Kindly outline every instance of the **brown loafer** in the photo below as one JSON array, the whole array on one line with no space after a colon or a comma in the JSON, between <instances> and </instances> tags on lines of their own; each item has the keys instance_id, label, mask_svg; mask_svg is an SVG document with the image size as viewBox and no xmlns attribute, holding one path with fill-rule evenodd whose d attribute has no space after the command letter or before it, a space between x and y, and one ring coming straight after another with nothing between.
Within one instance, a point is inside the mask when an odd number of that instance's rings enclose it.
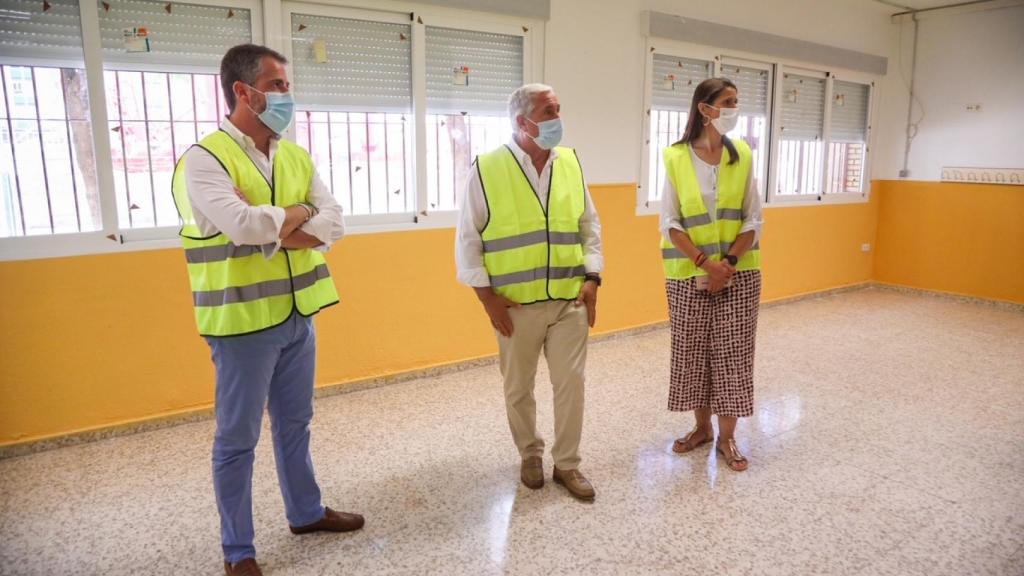
<instances>
[{"instance_id":1,"label":"brown loafer","mask_svg":"<svg viewBox=\"0 0 1024 576\"><path fill-rule=\"evenodd\" d=\"M254 558L248 558L232 565L226 561L224 563L225 572L226 576L263 576L263 574Z\"/></svg>"},{"instance_id":2,"label":"brown loafer","mask_svg":"<svg viewBox=\"0 0 1024 576\"><path fill-rule=\"evenodd\" d=\"M335 511L329 508L325 508L325 517L318 521L301 527L289 526L290 531L294 534L305 534L322 531L335 532L346 532L358 530L363 527L365 522L364 517L358 514Z\"/></svg>"},{"instance_id":3,"label":"brown loafer","mask_svg":"<svg viewBox=\"0 0 1024 576\"><path fill-rule=\"evenodd\" d=\"M554 467L553 480L557 483L563 485L573 497L585 501L592 501L595 497L595 490L589 481L577 469L564 471Z\"/></svg>"},{"instance_id":4,"label":"brown loafer","mask_svg":"<svg viewBox=\"0 0 1024 576\"><path fill-rule=\"evenodd\" d=\"M523 484L529 488L534 490L542 488L544 484L544 479L542 458L538 456L524 458L521 467L521 480Z\"/></svg>"}]
</instances>

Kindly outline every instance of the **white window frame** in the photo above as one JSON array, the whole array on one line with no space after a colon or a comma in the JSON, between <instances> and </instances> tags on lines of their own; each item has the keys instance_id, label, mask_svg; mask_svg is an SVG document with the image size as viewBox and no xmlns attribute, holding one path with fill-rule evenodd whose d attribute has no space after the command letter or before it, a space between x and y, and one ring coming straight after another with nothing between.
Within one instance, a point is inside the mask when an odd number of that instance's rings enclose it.
<instances>
[{"instance_id":1,"label":"white window frame","mask_svg":"<svg viewBox=\"0 0 1024 576\"><path fill-rule=\"evenodd\" d=\"M834 198L845 196L851 198L855 197L867 200L870 187L871 151L873 147L873 126L878 78L868 74L849 71L841 71L830 74L829 82L830 95L834 94L832 88L835 81L841 81L855 83L868 86L868 101L865 134L865 151L862 169L862 193L853 193L827 194L827 184L825 197L832 196L822 201L827 204L842 200ZM831 96L827 107L832 108ZM826 149L826 167L829 165ZM826 168L826 185L829 178Z\"/></svg>"},{"instance_id":2,"label":"white window frame","mask_svg":"<svg viewBox=\"0 0 1024 576\"><path fill-rule=\"evenodd\" d=\"M650 129L650 113L653 101L652 87L654 63L653 54L713 62L713 75L717 76L720 69L720 51L710 47L665 39L649 38L645 50L644 65L643 106L640 116L642 127L642 140L640 164L640 179L636 192L636 215L660 214L661 200L648 200L648 187L658 184L649 182L650 158L650 144L652 136Z\"/></svg>"},{"instance_id":3,"label":"white window frame","mask_svg":"<svg viewBox=\"0 0 1024 576\"><path fill-rule=\"evenodd\" d=\"M822 148L822 174L819 183L820 190L824 191L827 180L827 156L829 147L831 87L830 73L820 68L791 66L782 64L776 67L773 119L780 118L783 99L783 86L785 74L792 74L806 77L819 78L824 81L822 132L821 142ZM781 141L781 120L772 123L772 142L771 153L773 160L767 199L768 204L807 205L821 204L824 192L814 195L777 194L778 160L778 152Z\"/></svg>"},{"instance_id":4,"label":"white window frame","mask_svg":"<svg viewBox=\"0 0 1024 576\"><path fill-rule=\"evenodd\" d=\"M275 0L175 0L175 2L251 10L252 42L265 45L287 56L291 53L290 13L286 14L286 6L301 6L303 13L383 21L393 17L412 24L412 77L414 125L414 176L416 200L416 213L345 216L348 234L364 234L454 227L457 219L457 210L431 211L422 209L427 206L425 120L426 116L425 25L523 36L523 83L543 81L545 23L539 20L453 8L437 7L398 0L326 0L316 3ZM119 227L109 133L94 128L92 132L103 227L98 231L0 238L0 261L8 261L171 248L180 247L179 226L125 229ZM98 7L97 2L84 0L79 3L82 23L83 56L90 99L90 121L94 127L108 125L103 56L101 48ZM188 72L188 68L153 65L151 70ZM272 18L264 15L280 15L288 18Z\"/></svg>"},{"instance_id":5,"label":"white window frame","mask_svg":"<svg viewBox=\"0 0 1024 576\"><path fill-rule=\"evenodd\" d=\"M723 55L716 61L715 74L721 75L723 66L736 66L761 70L767 72L768 78L768 90L767 107L765 111L767 126L765 157L765 170L761 182L762 186L760 190L761 198L765 198L770 186L772 172L773 148L774 141L773 137L776 121L774 108L776 100L776 93L775 89L776 83L775 71L777 66L768 61L760 60L755 60L727 55ZM744 97L740 94L741 102Z\"/></svg>"},{"instance_id":6,"label":"white window frame","mask_svg":"<svg viewBox=\"0 0 1024 576\"><path fill-rule=\"evenodd\" d=\"M108 125L103 56L97 2L89 0L79 1L83 55L89 98L89 113L93 137L102 225L99 231L0 238L0 261L110 253L166 248L180 246L179 226L170 226L134 229L120 227L114 180L113 162L111 157L109 131L95 127ZM264 25L261 0L173 0L178 3L250 10L251 35L253 43L263 43ZM163 72L172 71L209 73L210 69L199 69L193 66L176 68L164 65L154 65L146 71Z\"/></svg>"},{"instance_id":7,"label":"white window frame","mask_svg":"<svg viewBox=\"0 0 1024 576\"><path fill-rule=\"evenodd\" d=\"M413 212L394 214L345 215L347 231L353 234L454 227L458 216L458 210L429 210L426 153L426 27L431 26L523 37L523 83L533 82L538 58L534 39L543 33L537 22L518 20L509 17L485 15L449 9L433 9L414 4L390 2L380 2L369 7L356 2L351 5L315 4L285 0L280 2L282 16L279 49L285 56L291 58L291 41L290 30L291 14L296 11L322 16L407 24L411 24L411 54L413 133L413 178L415 193L415 207ZM294 129L285 136L294 141Z\"/></svg>"},{"instance_id":8,"label":"white window frame","mask_svg":"<svg viewBox=\"0 0 1024 576\"><path fill-rule=\"evenodd\" d=\"M293 60L292 38L290 32L293 13L299 13L332 18L339 18L406 25L412 24L409 13L366 10L348 7L287 1L280 2L282 19L281 24L282 31L288 30L288 34L282 34L282 43L278 49L289 61ZM347 226L383 226L414 223L416 219L415 207L413 211L387 214L344 215ZM415 26L411 26L410 71L412 78L412 89L415 94L416 63L415 54L416 33ZM294 122L283 137L296 142ZM413 159L413 175L416 180L416 154L414 150ZM296 85L295 88L301 100L301 86ZM414 141L417 133L414 127ZM415 104L411 98L412 104L415 110Z\"/></svg>"},{"instance_id":9,"label":"white window frame","mask_svg":"<svg viewBox=\"0 0 1024 576\"><path fill-rule=\"evenodd\" d=\"M861 72L834 68L811 62L771 57L762 54L723 50L706 45L649 37L644 48L643 106L639 116L642 127L642 143L640 153L640 177L636 193L636 215L659 214L661 202L647 200L647 187L649 186L650 124L649 112L652 102L651 86L653 70L653 53L683 58L713 61L715 75L719 76L723 63L751 67L768 67L772 73L769 124L766 188L762 197L766 208L836 204L864 203L869 201L871 189L870 167L872 159L874 133L872 129L877 105L876 92L880 77ZM823 134L824 164L822 190L826 190L828 174L828 150L830 126L832 85L834 78L870 85L862 193L823 194L819 196L779 195L774 193L777 182L778 145L780 133L779 121L782 90L782 76L786 71L806 75L822 75L826 80L826 86Z\"/></svg>"},{"instance_id":10,"label":"white window frame","mask_svg":"<svg viewBox=\"0 0 1024 576\"><path fill-rule=\"evenodd\" d=\"M426 78L425 74L426 60L426 26L440 27L521 37L523 46L523 85L536 81L534 74L534 58L532 40L538 34L529 31L534 27L527 26L528 30L524 31L523 26L512 23L470 19L425 10L416 13L416 17L422 17L422 24L418 19L414 25L414 39L419 38L419 44L414 43L414 48L420 47L421 90L415 96L415 105L417 144L416 155L417 213L418 221L433 227L455 227L459 210L429 210L426 159Z\"/></svg>"}]
</instances>

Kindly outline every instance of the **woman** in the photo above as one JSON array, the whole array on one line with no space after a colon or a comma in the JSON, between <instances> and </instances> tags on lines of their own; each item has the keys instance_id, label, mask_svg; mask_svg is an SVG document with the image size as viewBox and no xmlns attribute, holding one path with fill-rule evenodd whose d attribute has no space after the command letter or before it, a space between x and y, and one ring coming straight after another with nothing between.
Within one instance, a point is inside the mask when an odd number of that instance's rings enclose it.
<instances>
[{"instance_id":1,"label":"woman","mask_svg":"<svg viewBox=\"0 0 1024 576\"><path fill-rule=\"evenodd\" d=\"M695 428L672 444L674 453L687 453L713 440L712 415L718 415L719 437L716 448L731 470L746 471L749 463L737 447L734 436L737 419L753 414L753 371L755 336L761 285L758 244L761 221L761 200L752 177L752 158L749 146L741 140L731 140L724 135L734 128L738 119L738 90L728 79L712 78L700 83L694 93L683 139L663 151L666 175L662 198L662 248L671 323L672 342L669 410L695 412Z\"/></svg>"}]
</instances>

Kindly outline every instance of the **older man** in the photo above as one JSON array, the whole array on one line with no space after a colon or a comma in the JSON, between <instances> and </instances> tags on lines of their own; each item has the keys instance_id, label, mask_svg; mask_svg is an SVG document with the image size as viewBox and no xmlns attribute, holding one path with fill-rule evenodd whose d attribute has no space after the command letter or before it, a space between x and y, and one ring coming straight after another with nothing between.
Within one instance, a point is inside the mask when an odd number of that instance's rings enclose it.
<instances>
[{"instance_id":1,"label":"older man","mask_svg":"<svg viewBox=\"0 0 1024 576\"><path fill-rule=\"evenodd\" d=\"M543 464L544 440L536 431L535 375L540 353L545 352L554 393L555 440L551 451L554 462L553 480L566 487L571 495L582 500L593 500L596 491L579 470L584 398L584 373L588 330L595 322L597 293L603 264L598 216L589 195L575 150L559 146L562 134L559 101L551 86L531 83L516 90L509 99L509 114L515 131L510 143L477 158L461 208L457 233L456 256L459 282L473 287L497 334L509 427L522 459L521 481L532 490L544 485Z\"/></svg>"}]
</instances>

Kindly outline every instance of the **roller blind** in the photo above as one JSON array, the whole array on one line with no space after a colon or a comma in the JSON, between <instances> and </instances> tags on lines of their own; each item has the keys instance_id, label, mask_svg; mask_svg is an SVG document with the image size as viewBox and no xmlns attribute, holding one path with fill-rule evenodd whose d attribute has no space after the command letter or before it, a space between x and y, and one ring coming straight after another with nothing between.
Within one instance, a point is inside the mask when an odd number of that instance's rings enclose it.
<instances>
[{"instance_id":1,"label":"roller blind","mask_svg":"<svg viewBox=\"0 0 1024 576\"><path fill-rule=\"evenodd\" d=\"M781 107L781 122L782 138L786 140L820 140L822 136L824 111L825 83L824 78L817 78L785 73L784 75Z\"/></svg>"},{"instance_id":2,"label":"roller blind","mask_svg":"<svg viewBox=\"0 0 1024 576\"><path fill-rule=\"evenodd\" d=\"M748 67L732 65L723 65L721 69L721 75L736 84L739 95L740 106L740 113L744 115L764 117L768 115L769 93L769 73L765 70Z\"/></svg>"},{"instance_id":3,"label":"roller blind","mask_svg":"<svg viewBox=\"0 0 1024 576\"><path fill-rule=\"evenodd\" d=\"M426 75L427 107L432 112L463 112L493 114L507 113L507 104L510 94L523 83L523 37L517 36L426 26ZM455 71L464 69L469 73L461 74Z\"/></svg>"},{"instance_id":4,"label":"roller blind","mask_svg":"<svg viewBox=\"0 0 1024 576\"><path fill-rule=\"evenodd\" d=\"M411 25L333 17L292 14L291 22L292 46L291 74L299 103L343 108L361 111L405 111L411 109ZM324 49L318 62L317 53L320 46Z\"/></svg>"},{"instance_id":5,"label":"roller blind","mask_svg":"<svg viewBox=\"0 0 1024 576\"><path fill-rule=\"evenodd\" d=\"M124 66L145 69L146 64L210 68L211 72L218 70L222 56L231 46L252 41L250 11L246 9L202 5L170 3L156 0L108 0L98 2L99 23L104 63L116 67ZM48 0L49 9L44 10L44 3L38 0L0 0L0 45L5 55L42 60L82 60L82 35L78 2L74 0ZM124 41L125 28L146 28L150 42L150 52L127 52Z\"/></svg>"},{"instance_id":6,"label":"roller blind","mask_svg":"<svg viewBox=\"0 0 1024 576\"><path fill-rule=\"evenodd\" d=\"M246 9L204 5L170 3L156 0L108 0L98 2L99 21L105 64L144 68L146 64L208 68L212 73L218 71L223 54L234 45L252 42L250 11ZM146 27L150 40L151 52L127 53L124 44L124 28Z\"/></svg>"},{"instance_id":7,"label":"roller blind","mask_svg":"<svg viewBox=\"0 0 1024 576\"><path fill-rule=\"evenodd\" d=\"M854 142L865 142L867 134L869 96L871 87L864 84L835 80L833 86L833 91L831 117L831 139L835 141Z\"/></svg>"},{"instance_id":8,"label":"roller blind","mask_svg":"<svg viewBox=\"0 0 1024 576\"><path fill-rule=\"evenodd\" d=\"M0 0L0 57L15 57L26 58L81 61L83 52L79 5L76 0L49 0L50 10L44 11L43 1L35 0Z\"/></svg>"},{"instance_id":9,"label":"roller blind","mask_svg":"<svg viewBox=\"0 0 1024 576\"><path fill-rule=\"evenodd\" d=\"M654 54L653 59L652 87L652 108L660 110L673 110L688 113L694 91L700 82L711 77L713 68L710 61L689 59L659 54Z\"/></svg>"}]
</instances>

